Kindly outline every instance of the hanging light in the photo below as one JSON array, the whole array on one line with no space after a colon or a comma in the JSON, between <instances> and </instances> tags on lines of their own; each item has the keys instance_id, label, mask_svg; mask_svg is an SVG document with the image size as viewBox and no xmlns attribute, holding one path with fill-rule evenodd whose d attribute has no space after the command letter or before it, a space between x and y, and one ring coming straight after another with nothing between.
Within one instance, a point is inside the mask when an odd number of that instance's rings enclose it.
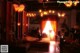
<instances>
[{"instance_id":1,"label":"hanging light","mask_svg":"<svg viewBox=\"0 0 80 53\"><path fill-rule=\"evenodd\" d=\"M28 26L28 24L25 25Z\"/></svg>"},{"instance_id":2,"label":"hanging light","mask_svg":"<svg viewBox=\"0 0 80 53\"><path fill-rule=\"evenodd\" d=\"M43 13L41 13L40 16L43 17Z\"/></svg>"},{"instance_id":3,"label":"hanging light","mask_svg":"<svg viewBox=\"0 0 80 53\"><path fill-rule=\"evenodd\" d=\"M41 13L42 11L40 8L39 12Z\"/></svg>"},{"instance_id":4,"label":"hanging light","mask_svg":"<svg viewBox=\"0 0 80 53\"><path fill-rule=\"evenodd\" d=\"M65 15L65 13L62 13L61 17L64 17Z\"/></svg>"},{"instance_id":5,"label":"hanging light","mask_svg":"<svg viewBox=\"0 0 80 53\"><path fill-rule=\"evenodd\" d=\"M19 7L18 12L22 12L24 10L25 6L22 4L18 7L18 9Z\"/></svg>"},{"instance_id":6,"label":"hanging light","mask_svg":"<svg viewBox=\"0 0 80 53\"><path fill-rule=\"evenodd\" d=\"M58 13L58 17L61 17L61 15L62 14Z\"/></svg>"},{"instance_id":7,"label":"hanging light","mask_svg":"<svg viewBox=\"0 0 80 53\"><path fill-rule=\"evenodd\" d=\"M42 3L44 1L42 0L38 0L39 3Z\"/></svg>"},{"instance_id":8,"label":"hanging light","mask_svg":"<svg viewBox=\"0 0 80 53\"><path fill-rule=\"evenodd\" d=\"M49 10L49 14L50 13L53 11Z\"/></svg>"},{"instance_id":9,"label":"hanging light","mask_svg":"<svg viewBox=\"0 0 80 53\"><path fill-rule=\"evenodd\" d=\"M23 4L19 5L17 4L13 4L13 6L15 10L15 11L22 12L24 10L25 6Z\"/></svg>"},{"instance_id":10,"label":"hanging light","mask_svg":"<svg viewBox=\"0 0 80 53\"><path fill-rule=\"evenodd\" d=\"M64 17L65 15L65 13L58 13L58 17Z\"/></svg>"},{"instance_id":11,"label":"hanging light","mask_svg":"<svg viewBox=\"0 0 80 53\"><path fill-rule=\"evenodd\" d=\"M43 14L46 15L49 13L46 11L44 11Z\"/></svg>"},{"instance_id":12,"label":"hanging light","mask_svg":"<svg viewBox=\"0 0 80 53\"><path fill-rule=\"evenodd\" d=\"M78 1L74 1L73 5L74 3L74 6L78 6L76 5L80 2Z\"/></svg>"},{"instance_id":13,"label":"hanging light","mask_svg":"<svg viewBox=\"0 0 80 53\"><path fill-rule=\"evenodd\" d=\"M50 0L45 0L48 2Z\"/></svg>"},{"instance_id":14,"label":"hanging light","mask_svg":"<svg viewBox=\"0 0 80 53\"><path fill-rule=\"evenodd\" d=\"M17 11L18 11L18 5L17 4L13 4L14 10Z\"/></svg>"},{"instance_id":15,"label":"hanging light","mask_svg":"<svg viewBox=\"0 0 80 53\"><path fill-rule=\"evenodd\" d=\"M72 1L69 1L64 3L67 7L71 7L72 5Z\"/></svg>"},{"instance_id":16,"label":"hanging light","mask_svg":"<svg viewBox=\"0 0 80 53\"><path fill-rule=\"evenodd\" d=\"M52 12L53 13L55 13L54 9Z\"/></svg>"}]
</instances>

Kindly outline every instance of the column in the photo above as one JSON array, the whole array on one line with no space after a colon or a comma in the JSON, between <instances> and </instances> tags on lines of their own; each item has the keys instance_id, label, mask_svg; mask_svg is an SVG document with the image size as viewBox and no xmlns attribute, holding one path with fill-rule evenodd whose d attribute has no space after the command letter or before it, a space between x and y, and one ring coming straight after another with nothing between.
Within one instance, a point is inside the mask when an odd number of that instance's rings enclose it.
<instances>
[{"instance_id":1,"label":"column","mask_svg":"<svg viewBox=\"0 0 80 53\"><path fill-rule=\"evenodd\" d=\"M71 26L72 28L75 24L76 26L76 16L77 12L74 8L71 12Z\"/></svg>"}]
</instances>

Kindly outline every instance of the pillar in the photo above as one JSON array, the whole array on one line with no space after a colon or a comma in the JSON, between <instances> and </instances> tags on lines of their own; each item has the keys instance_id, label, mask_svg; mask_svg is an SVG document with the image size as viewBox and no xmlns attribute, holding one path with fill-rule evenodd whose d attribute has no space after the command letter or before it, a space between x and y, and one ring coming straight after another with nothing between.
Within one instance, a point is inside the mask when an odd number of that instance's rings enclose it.
<instances>
[{"instance_id":1,"label":"pillar","mask_svg":"<svg viewBox=\"0 0 80 53\"><path fill-rule=\"evenodd\" d=\"M77 12L74 8L71 12L71 27L75 27L73 26L76 25L76 16Z\"/></svg>"}]
</instances>

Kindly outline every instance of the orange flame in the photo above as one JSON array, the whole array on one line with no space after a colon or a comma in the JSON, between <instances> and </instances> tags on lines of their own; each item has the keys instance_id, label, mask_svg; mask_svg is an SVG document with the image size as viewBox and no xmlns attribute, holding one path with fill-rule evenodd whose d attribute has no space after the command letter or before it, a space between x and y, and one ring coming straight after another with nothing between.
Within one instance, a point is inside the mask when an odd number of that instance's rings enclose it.
<instances>
[{"instance_id":1,"label":"orange flame","mask_svg":"<svg viewBox=\"0 0 80 53\"><path fill-rule=\"evenodd\" d=\"M45 33L52 41L55 37L56 29L56 21L52 21L48 20L46 22L42 33ZM44 21L43 24L44 26Z\"/></svg>"}]
</instances>

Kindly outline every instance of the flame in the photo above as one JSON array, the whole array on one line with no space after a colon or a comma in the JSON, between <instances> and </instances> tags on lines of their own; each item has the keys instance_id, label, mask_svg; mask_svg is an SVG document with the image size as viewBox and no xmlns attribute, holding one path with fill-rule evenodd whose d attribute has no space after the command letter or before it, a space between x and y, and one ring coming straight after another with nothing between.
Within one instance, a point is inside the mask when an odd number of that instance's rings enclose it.
<instances>
[{"instance_id":1,"label":"flame","mask_svg":"<svg viewBox=\"0 0 80 53\"><path fill-rule=\"evenodd\" d=\"M47 20L45 24L45 26L42 33L45 33L52 41L54 39L56 31L56 21L53 21ZM44 23L43 22L43 24L44 24Z\"/></svg>"}]
</instances>

